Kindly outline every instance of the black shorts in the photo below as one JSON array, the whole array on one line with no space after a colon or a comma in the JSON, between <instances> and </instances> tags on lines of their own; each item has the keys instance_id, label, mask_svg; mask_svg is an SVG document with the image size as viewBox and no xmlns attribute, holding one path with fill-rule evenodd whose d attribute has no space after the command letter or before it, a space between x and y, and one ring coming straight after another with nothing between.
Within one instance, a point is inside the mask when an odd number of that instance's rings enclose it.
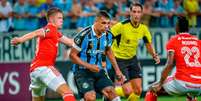
<instances>
[{"instance_id":1,"label":"black shorts","mask_svg":"<svg viewBox=\"0 0 201 101\"><path fill-rule=\"evenodd\" d=\"M102 90L106 87L113 86L113 84L111 80L109 78L106 72L104 71L106 70L99 70L101 71L97 73L89 71L90 70L84 69L80 69L74 73L74 76L76 84L78 88L79 94L80 92L81 97L83 97L85 93L91 91L95 91L99 93L101 93Z\"/></svg>"},{"instance_id":2,"label":"black shorts","mask_svg":"<svg viewBox=\"0 0 201 101\"><path fill-rule=\"evenodd\" d=\"M116 82L115 81L116 76L114 68L110 68L112 69L107 70L108 75L112 81L112 82Z\"/></svg>"},{"instance_id":3,"label":"black shorts","mask_svg":"<svg viewBox=\"0 0 201 101\"><path fill-rule=\"evenodd\" d=\"M134 58L128 59L122 59L116 58L118 65L125 77L126 77L127 81L131 80L132 79L138 78L142 78L142 73L140 64L136 56L132 57Z\"/></svg>"}]
</instances>

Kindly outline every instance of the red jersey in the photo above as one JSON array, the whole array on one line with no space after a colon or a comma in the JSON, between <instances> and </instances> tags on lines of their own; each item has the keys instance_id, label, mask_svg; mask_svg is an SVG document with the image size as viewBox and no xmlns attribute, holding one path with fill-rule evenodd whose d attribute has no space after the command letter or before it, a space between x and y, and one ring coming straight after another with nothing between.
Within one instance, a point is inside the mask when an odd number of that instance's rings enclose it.
<instances>
[{"instance_id":1,"label":"red jersey","mask_svg":"<svg viewBox=\"0 0 201 101\"><path fill-rule=\"evenodd\" d=\"M40 66L50 66L54 65L56 59L58 47L59 38L63 37L62 36L62 35L55 26L49 23L43 28L44 30L44 34L45 32L44 36L40 37L37 38L36 50L35 57L32 62L31 65L30 71L32 71L36 68Z\"/></svg>"},{"instance_id":2,"label":"red jersey","mask_svg":"<svg viewBox=\"0 0 201 101\"><path fill-rule=\"evenodd\" d=\"M177 79L193 83L200 84L201 84L201 48L201 44L199 44L199 40L195 36L191 35L188 33L182 33L180 34L175 36L171 38L168 42L166 46L167 51L174 51L174 58L176 61L176 71L175 76Z\"/></svg>"}]
</instances>

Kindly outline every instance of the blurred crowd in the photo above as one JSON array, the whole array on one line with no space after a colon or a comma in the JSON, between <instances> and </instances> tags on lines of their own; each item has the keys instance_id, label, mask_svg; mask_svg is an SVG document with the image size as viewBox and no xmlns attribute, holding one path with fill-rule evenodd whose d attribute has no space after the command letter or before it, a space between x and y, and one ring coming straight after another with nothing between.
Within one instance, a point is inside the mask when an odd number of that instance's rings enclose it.
<instances>
[{"instance_id":1,"label":"blurred crowd","mask_svg":"<svg viewBox=\"0 0 201 101\"><path fill-rule=\"evenodd\" d=\"M47 10L52 7L57 7L63 10L64 16L64 22L63 29L79 29L87 26L93 23L95 16L96 12L100 10L106 10L111 16L113 20L112 22L115 23L118 21L125 19L129 17L129 7L132 2L140 2L144 7L144 14L142 20L142 22L150 27L154 27L167 28L175 26L177 16L184 15L182 16L187 16L191 27L201 27L201 0L137 0L80 0L0 0L0 32L5 32L17 30L33 30L39 28L47 24L45 17Z\"/></svg>"}]
</instances>

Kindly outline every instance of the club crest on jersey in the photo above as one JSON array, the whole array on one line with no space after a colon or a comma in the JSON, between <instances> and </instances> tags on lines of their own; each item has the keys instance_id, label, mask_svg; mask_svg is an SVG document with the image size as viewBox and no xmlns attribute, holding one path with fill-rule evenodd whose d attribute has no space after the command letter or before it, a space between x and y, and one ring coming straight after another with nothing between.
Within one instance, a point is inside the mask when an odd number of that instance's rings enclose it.
<instances>
[{"instance_id":1,"label":"club crest on jersey","mask_svg":"<svg viewBox=\"0 0 201 101\"><path fill-rule=\"evenodd\" d=\"M49 28L45 28L45 33L51 32L50 31L50 29Z\"/></svg>"},{"instance_id":2,"label":"club crest on jersey","mask_svg":"<svg viewBox=\"0 0 201 101\"><path fill-rule=\"evenodd\" d=\"M78 38L76 38L74 39L76 44L80 44L81 40Z\"/></svg>"},{"instance_id":3,"label":"club crest on jersey","mask_svg":"<svg viewBox=\"0 0 201 101\"><path fill-rule=\"evenodd\" d=\"M130 44L130 40L127 40L126 43L129 44Z\"/></svg>"}]
</instances>

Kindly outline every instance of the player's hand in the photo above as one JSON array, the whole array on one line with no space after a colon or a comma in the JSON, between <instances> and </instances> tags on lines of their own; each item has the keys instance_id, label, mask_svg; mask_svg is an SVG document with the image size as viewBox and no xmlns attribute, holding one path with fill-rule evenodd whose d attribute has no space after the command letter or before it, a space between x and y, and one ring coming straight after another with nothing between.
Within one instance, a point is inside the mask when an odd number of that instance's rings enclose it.
<instances>
[{"instance_id":1,"label":"player's hand","mask_svg":"<svg viewBox=\"0 0 201 101\"><path fill-rule=\"evenodd\" d=\"M162 86L163 85L159 82L156 82L152 84L149 89L154 92L156 93L161 90Z\"/></svg>"},{"instance_id":2,"label":"player's hand","mask_svg":"<svg viewBox=\"0 0 201 101\"><path fill-rule=\"evenodd\" d=\"M104 62L106 61L102 62L102 67L105 68L106 68L106 62Z\"/></svg>"},{"instance_id":3,"label":"player's hand","mask_svg":"<svg viewBox=\"0 0 201 101\"><path fill-rule=\"evenodd\" d=\"M98 66L99 65L96 65L90 64L87 69L88 69L93 72L99 72L100 70Z\"/></svg>"},{"instance_id":4,"label":"player's hand","mask_svg":"<svg viewBox=\"0 0 201 101\"><path fill-rule=\"evenodd\" d=\"M121 82L122 85L126 79L124 75L123 75L121 71L116 71L117 80L120 82Z\"/></svg>"},{"instance_id":5,"label":"player's hand","mask_svg":"<svg viewBox=\"0 0 201 101\"><path fill-rule=\"evenodd\" d=\"M160 58L158 54L156 53L153 57L154 61L155 59L155 64L159 64L160 62Z\"/></svg>"},{"instance_id":6,"label":"player's hand","mask_svg":"<svg viewBox=\"0 0 201 101\"><path fill-rule=\"evenodd\" d=\"M12 46L13 45L17 45L21 43L21 39L18 37L14 37L11 41Z\"/></svg>"}]
</instances>

